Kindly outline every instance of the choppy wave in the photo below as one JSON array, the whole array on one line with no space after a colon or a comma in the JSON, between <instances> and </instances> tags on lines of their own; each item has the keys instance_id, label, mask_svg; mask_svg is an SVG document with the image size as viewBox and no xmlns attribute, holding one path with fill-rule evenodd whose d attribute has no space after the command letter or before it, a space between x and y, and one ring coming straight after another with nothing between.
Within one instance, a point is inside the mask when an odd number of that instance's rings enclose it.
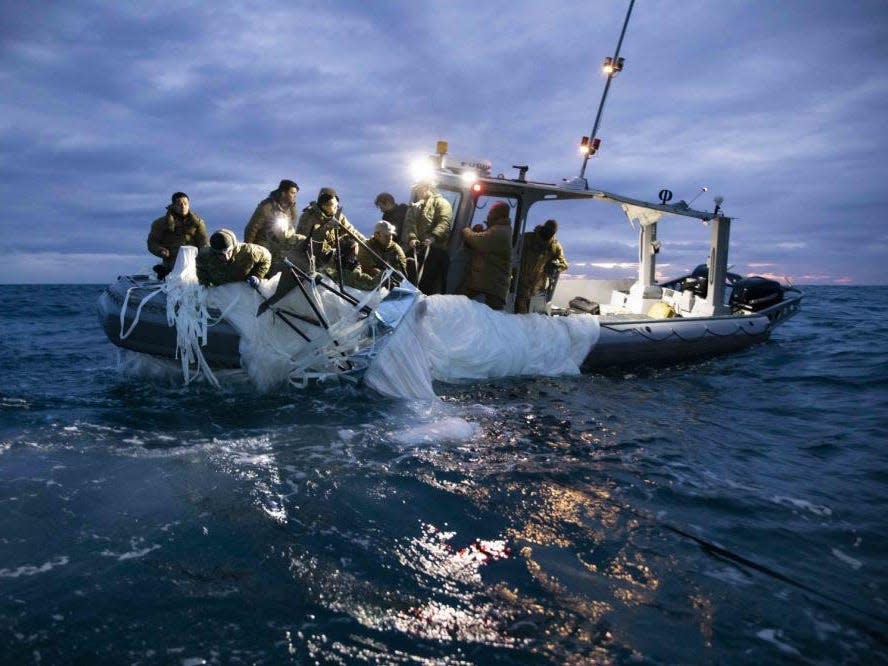
<instances>
[{"instance_id":1,"label":"choppy wave","mask_svg":"<svg viewBox=\"0 0 888 666\"><path fill-rule=\"evenodd\" d=\"M659 662L885 661L886 602L885 507L888 485L887 387L881 370L887 363L888 289L811 289L802 312L766 344L731 356L667 369L434 386L439 402L390 400L366 389L334 385L259 395L245 382L218 389L119 371L115 356L92 317L96 287L3 287L1 319L7 340L0 349L0 534L4 603L0 608L0 658L11 663L98 661L201 663L371 662L480 663ZM841 326L830 316L836 306L855 318Z\"/></svg>"}]
</instances>

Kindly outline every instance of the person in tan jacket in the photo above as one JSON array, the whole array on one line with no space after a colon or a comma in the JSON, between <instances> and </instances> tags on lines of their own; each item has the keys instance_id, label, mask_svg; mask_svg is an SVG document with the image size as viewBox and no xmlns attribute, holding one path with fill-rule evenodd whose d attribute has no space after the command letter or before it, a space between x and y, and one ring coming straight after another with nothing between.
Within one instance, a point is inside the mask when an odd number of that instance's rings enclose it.
<instances>
[{"instance_id":1,"label":"person in tan jacket","mask_svg":"<svg viewBox=\"0 0 888 666\"><path fill-rule=\"evenodd\" d=\"M306 253L314 258L316 269L320 270L330 259L336 250L336 238L351 235L363 242L367 239L353 226L349 222L341 208L338 195L334 189L329 187L325 187L320 190L316 201L311 202L303 211L296 227L297 234L308 237L306 244Z\"/></svg>"},{"instance_id":2,"label":"person in tan jacket","mask_svg":"<svg viewBox=\"0 0 888 666\"><path fill-rule=\"evenodd\" d=\"M424 294L445 293L450 259L448 252L448 246L452 224L452 206L435 188L434 181L421 181L413 188L417 199L408 209L405 218L402 243L413 256L417 264L417 285ZM418 273L422 274L419 280Z\"/></svg>"},{"instance_id":3,"label":"person in tan jacket","mask_svg":"<svg viewBox=\"0 0 888 666\"><path fill-rule=\"evenodd\" d=\"M382 219L375 225L373 236L367 241L366 246L361 246L358 252L359 261L364 272L372 276L376 276L385 270L387 264L402 274L406 276L406 259L404 251L394 240L394 225Z\"/></svg>"},{"instance_id":4,"label":"person in tan jacket","mask_svg":"<svg viewBox=\"0 0 888 666\"><path fill-rule=\"evenodd\" d=\"M498 202L491 206L487 218L487 229L478 232L465 227L462 232L465 243L471 251L470 262L461 291L470 298L483 302L496 311L504 308L510 281L512 242L508 203Z\"/></svg>"},{"instance_id":5,"label":"person in tan jacket","mask_svg":"<svg viewBox=\"0 0 888 666\"><path fill-rule=\"evenodd\" d=\"M274 254L279 254L274 246L283 240L291 237L295 234L294 222L296 218L295 206L299 187L294 181L285 179L281 181L277 189L269 193L269 196L259 203L244 230L244 242L257 244L267 248Z\"/></svg>"},{"instance_id":6,"label":"person in tan jacket","mask_svg":"<svg viewBox=\"0 0 888 666\"><path fill-rule=\"evenodd\" d=\"M554 289L554 283L561 272L567 270L569 266L560 243L555 237L558 227L557 220L549 219L542 225L536 226L534 230L524 234L516 296L515 313L526 313L530 311L531 299L537 294L547 294Z\"/></svg>"}]
</instances>

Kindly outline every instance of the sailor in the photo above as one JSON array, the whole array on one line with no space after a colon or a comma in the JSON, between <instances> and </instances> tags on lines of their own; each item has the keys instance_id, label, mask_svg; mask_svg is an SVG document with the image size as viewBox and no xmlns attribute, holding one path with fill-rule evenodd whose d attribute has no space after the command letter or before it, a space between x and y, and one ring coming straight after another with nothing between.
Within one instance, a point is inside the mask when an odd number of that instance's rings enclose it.
<instances>
[{"instance_id":1,"label":"sailor","mask_svg":"<svg viewBox=\"0 0 888 666\"><path fill-rule=\"evenodd\" d=\"M404 203L397 204L392 194L385 192L380 192L373 203L382 213L382 220L386 221L392 224L394 229L394 240L399 243L403 248L406 244L406 240L403 229L407 212L410 207Z\"/></svg>"},{"instance_id":2,"label":"sailor","mask_svg":"<svg viewBox=\"0 0 888 666\"><path fill-rule=\"evenodd\" d=\"M172 196L165 215L153 221L147 241L148 251L161 258L162 262L152 267L159 280L163 280L173 268L180 246L189 245L200 248L208 244L208 233L203 219L190 209L190 200L187 194L177 191Z\"/></svg>"},{"instance_id":3,"label":"sailor","mask_svg":"<svg viewBox=\"0 0 888 666\"><path fill-rule=\"evenodd\" d=\"M344 237L340 239L338 252L334 252L328 264L324 267L323 272L338 284L341 266L342 283L344 286L367 291L375 289L379 282L379 274L372 276L362 270L358 257L358 250L356 241L350 237Z\"/></svg>"},{"instance_id":4,"label":"sailor","mask_svg":"<svg viewBox=\"0 0 888 666\"><path fill-rule=\"evenodd\" d=\"M512 248L509 204L501 201L492 205L487 216L487 228L480 232L465 227L462 231L464 240L471 252L470 262L461 291L470 298L485 303L494 310L500 310L504 308L509 285L511 256Z\"/></svg>"},{"instance_id":5,"label":"sailor","mask_svg":"<svg viewBox=\"0 0 888 666\"><path fill-rule=\"evenodd\" d=\"M555 237L558 227L557 220L549 219L542 225L536 226L533 231L524 234L519 277L517 287L515 313L528 313L531 308L531 300L535 295L545 294L544 302L550 300L559 274L567 269L569 265L565 258L563 249L560 243Z\"/></svg>"},{"instance_id":6,"label":"sailor","mask_svg":"<svg viewBox=\"0 0 888 666\"><path fill-rule=\"evenodd\" d=\"M316 201L311 202L300 215L296 231L299 234L310 238L310 242L306 244L306 252L313 260L317 268L320 268L330 260L336 248L336 239L351 235L363 241L367 239L351 225L342 211L337 192L333 188L325 187L320 190Z\"/></svg>"},{"instance_id":7,"label":"sailor","mask_svg":"<svg viewBox=\"0 0 888 666\"><path fill-rule=\"evenodd\" d=\"M420 290L426 294L445 293L449 260L447 248L452 225L452 206L436 189L436 184L432 179L418 182L414 189L416 200L409 208L405 217L404 230L406 245L416 257L418 270L417 279Z\"/></svg>"},{"instance_id":8,"label":"sailor","mask_svg":"<svg viewBox=\"0 0 888 666\"><path fill-rule=\"evenodd\" d=\"M270 252L262 246L251 243L238 243L234 232L227 229L222 229L213 233L208 245L199 250L196 264L198 280L202 285L211 286L243 281L247 281L254 288L258 287L259 279L264 278L268 272L271 262Z\"/></svg>"},{"instance_id":9,"label":"sailor","mask_svg":"<svg viewBox=\"0 0 888 666\"><path fill-rule=\"evenodd\" d=\"M295 233L294 222L296 218L296 211L295 207L299 187L294 181L287 179L280 181L277 189L269 193L268 197L259 203L245 228L244 235L244 242L261 245L269 249L276 257L283 254L282 249L274 247L278 244L289 242Z\"/></svg>"},{"instance_id":10,"label":"sailor","mask_svg":"<svg viewBox=\"0 0 888 666\"><path fill-rule=\"evenodd\" d=\"M366 273L374 277L385 271L387 264L402 274L406 276L406 257L403 250L394 240L395 227L390 223L381 219L375 226L373 236L367 241L366 246L359 249L358 256L362 269Z\"/></svg>"}]
</instances>

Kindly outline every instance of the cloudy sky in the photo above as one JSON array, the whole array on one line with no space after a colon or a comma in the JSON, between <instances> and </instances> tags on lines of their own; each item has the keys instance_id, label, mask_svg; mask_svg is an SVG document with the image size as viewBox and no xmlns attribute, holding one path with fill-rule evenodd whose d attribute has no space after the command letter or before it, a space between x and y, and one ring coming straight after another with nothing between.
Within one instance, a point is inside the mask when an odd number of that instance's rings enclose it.
<instances>
[{"instance_id":1,"label":"cloudy sky","mask_svg":"<svg viewBox=\"0 0 888 666\"><path fill-rule=\"evenodd\" d=\"M410 158L433 151L436 139L448 139L452 154L492 160L495 172L513 173L511 164L530 164L530 179L556 182L579 173L578 140L591 129L604 82L599 62L613 52L629 0L329 2L20 2L0 0L0 225L5 249L0 282L99 283L152 266L144 244L150 222L162 213L173 191L184 190L211 229L228 226L240 234L256 203L284 177L300 183L300 208L324 185L336 186L351 222L368 232L377 218L372 199L382 189L407 197ZM694 207L711 208L713 194L725 196L725 211L734 217L732 261L736 272L786 276L798 284L888 284L888 156L888 1L809 0L638 0L622 47L627 66L613 83L599 134L604 146L586 170L591 186L653 201L664 186L686 200L708 186ZM574 273L621 277L634 274L635 235L618 210L598 204L585 211L553 211ZM660 225L662 272L673 275L704 261L709 233L696 222L675 218Z\"/></svg>"}]
</instances>

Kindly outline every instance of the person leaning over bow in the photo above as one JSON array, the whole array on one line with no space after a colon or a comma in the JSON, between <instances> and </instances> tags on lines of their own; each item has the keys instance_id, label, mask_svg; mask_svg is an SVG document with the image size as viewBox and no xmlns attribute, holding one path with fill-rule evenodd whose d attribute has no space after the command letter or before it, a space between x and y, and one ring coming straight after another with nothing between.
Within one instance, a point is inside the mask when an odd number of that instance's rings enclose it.
<instances>
[{"instance_id":1,"label":"person leaning over bow","mask_svg":"<svg viewBox=\"0 0 888 666\"><path fill-rule=\"evenodd\" d=\"M161 258L162 262L152 267L158 279L162 280L172 271L180 246L189 245L200 248L208 244L208 233L203 219L190 209L190 200L187 194L177 191L172 196L165 215L153 221L147 240L148 251Z\"/></svg>"},{"instance_id":2,"label":"person leaning over bow","mask_svg":"<svg viewBox=\"0 0 888 666\"><path fill-rule=\"evenodd\" d=\"M270 252L262 246L251 243L239 243L234 233L227 229L221 229L211 235L209 245L199 249L196 264L199 283L206 286L215 286L230 283L246 281L254 288L258 286L260 279L265 277L270 267L271 261Z\"/></svg>"},{"instance_id":3,"label":"person leaning over bow","mask_svg":"<svg viewBox=\"0 0 888 666\"><path fill-rule=\"evenodd\" d=\"M445 293L449 260L447 249L452 223L452 206L436 189L434 181L426 180L418 183L414 189L417 200L407 211L404 226L404 234L407 246L417 255L418 271L422 273L418 286L423 293L430 294Z\"/></svg>"},{"instance_id":4,"label":"person leaning over bow","mask_svg":"<svg viewBox=\"0 0 888 666\"><path fill-rule=\"evenodd\" d=\"M343 237L351 234L363 242L367 239L351 225L342 211L336 191L332 188L325 187L320 190L316 201L311 202L303 211L299 218L296 230L298 234L309 237L311 241L306 244L306 252L315 259L316 266L320 268L328 262L336 248L336 236Z\"/></svg>"},{"instance_id":5,"label":"person leaning over bow","mask_svg":"<svg viewBox=\"0 0 888 666\"><path fill-rule=\"evenodd\" d=\"M406 239L404 235L404 226L406 215L409 207L406 203L397 204L392 194L385 192L381 192L376 197L374 204L382 214L382 220L389 222L393 225L393 230L394 240L403 247L406 245Z\"/></svg>"},{"instance_id":6,"label":"person leaning over bow","mask_svg":"<svg viewBox=\"0 0 888 666\"><path fill-rule=\"evenodd\" d=\"M406 257L402 248L393 239L394 229L393 225L387 221L381 220L375 225L373 235L367 242L365 247L361 246L357 253L363 272L375 277L386 269L386 263L406 277Z\"/></svg>"},{"instance_id":7,"label":"person leaning over bow","mask_svg":"<svg viewBox=\"0 0 888 666\"><path fill-rule=\"evenodd\" d=\"M552 279L569 267L561 244L555 237L558 227L557 220L549 219L542 225L536 226L533 231L524 234L516 298L515 313L529 313L532 296L546 292Z\"/></svg>"},{"instance_id":8,"label":"person leaning over bow","mask_svg":"<svg viewBox=\"0 0 888 666\"><path fill-rule=\"evenodd\" d=\"M490 207L487 218L487 229L483 231L476 231L466 228L462 230L464 241L471 251L470 262L463 286L462 292L470 298L483 302L496 311L504 308L509 286L512 244L509 213L510 209L506 202L497 202Z\"/></svg>"},{"instance_id":9,"label":"person leaning over bow","mask_svg":"<svg viewBox=\"0 0 888 666\"><path fill-rule=\"evenodd\" d=\"M274 243L275 239L285 236L294 231L294 222L296 218L296 211L295 207L299 187L294 181L285 179L281 181L277 189L269 193L269 196L259 203L246 226L244 232L244 242L257 244L267 247L269 243Z\"/></svg>"}]
</instances>

